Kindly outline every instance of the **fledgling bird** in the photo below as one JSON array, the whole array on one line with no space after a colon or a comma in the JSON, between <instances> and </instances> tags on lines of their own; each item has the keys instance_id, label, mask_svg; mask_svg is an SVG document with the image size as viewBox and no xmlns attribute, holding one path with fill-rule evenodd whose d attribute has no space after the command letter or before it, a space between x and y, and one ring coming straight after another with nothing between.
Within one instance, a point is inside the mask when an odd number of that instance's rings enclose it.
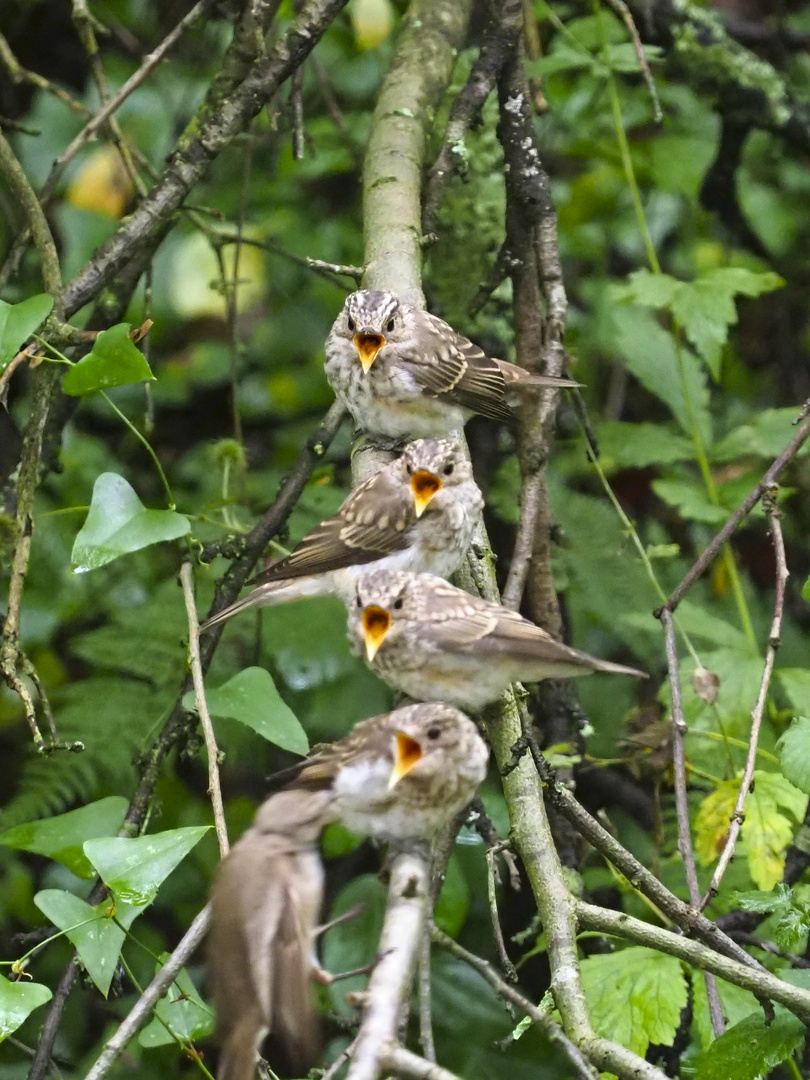
<instances>
[{"instance_id":1,"label":"fledgling bird","mask_svg":"<svg viewBox=\"0 0 810 1080\"><path fill-rule=\"evenodd\" d=\"M432 575L371 570L357 580L355 602L349 607L348 632L351 647L385 682L418 700L442 700L475 712L496 699L514 681L533 682L548 678L567 678L589 674L596 671L645 677L643 672L596 658L556 641L548 633L508 608L473 596Z\"/></svg>"},{"instance_id":2,"label":"fledgling bird","mask_svg":"<svg viewBox=\"0 0 810 1080\"><path fill-rule=\"evenodd\" d=\"M455 439L431 439L412 442L397 459L385 465L351 492L337 513L305 536L291 554L273 563L253 579L255 590L203 623L202 631L254 605L271 605L310 596L337 595L347 603L353 601L355 580L371 565L392 570L426 571L446 578L460 567L483 509L483 497L472 476L471 465Z\"/></svg>"},{"instance_id":3,"label":"fledgling bird","mask_svg":"<svg viewBox=\"0 0 810 1080\"><path fill-rule=\"evenodd\" d=\"M271 797L260 808L252 827L240 838L218 868L211 894L211 922L207 945L208 975L213 989L217 1020L217 1036L221 1049L216 1080L253 1080L260 1043L269 1035L295 1075L304 1075L317 1059L321 1043L319 1019L311 998L311 980L318 968L314 950L314 937L322 902L324 874L316 842L329 817L331 792L286 790Z\"/></svg>"},{"instance_id":4,"label":"fledgling bird","mask_svg":"<svg viewBox=\"0 0 810 1080\"><path fill-rule=\"evenodd\" d=\"M301 789L316 791L326 787L332 792L331 813L354 832L390 841L428 840L443 826L450 822L472 799L485 776L489 750L472 720L459 710L439 701L406 706L358 723L350 734L303 763L294 784Z\"/></svg>"},{"instance_id":5,"label":"fledgling bird","mask_svg":"<svg viewBox=\"0 0 810 1080\"><path fill-rule=\"evenodd\" d=\"M511 423L515 418L509 403L520 387L575 387L580 384L567 379L532 374L516 365L492 358L438 317L403 302L388 291L360 290L349 295L327 338L325 346L325 372L331 387L352 415L358 427L370 434L396 440L443 435L461 428L474 413Z\"/></svg>"},{"instance_id":6,"label":"fledgling bird","mask_svg":"<svg viewBox=\"0 0 810 1080\"><path fill-rule=\"evenodd\" d=\"M268 1034L296 1075L303 1075L316 1061L320 1046L320 1024L311 999L311 982L331 979L319 967L313 946L323 889L323 871L316 844L323 826L338 819L357 833L390 841L428 841L472 800L486 773L488 750L474 723L458 710L439 702L407 706L358 723L349 735L293 768L294 780L263 804L250 828L221 863L212 888L208 952L209 974L213 986L221 1051L217 1080L252 1080L260 1044Z\"/></svg>"}]
</instances>

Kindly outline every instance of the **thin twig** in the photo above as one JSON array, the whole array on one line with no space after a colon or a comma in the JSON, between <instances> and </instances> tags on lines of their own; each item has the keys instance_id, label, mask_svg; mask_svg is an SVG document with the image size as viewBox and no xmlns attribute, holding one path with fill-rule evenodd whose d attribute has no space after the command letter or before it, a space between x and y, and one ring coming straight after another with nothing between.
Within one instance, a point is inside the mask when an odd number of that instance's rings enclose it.
<instances>
[{"instance_id":1,"label":"thin twig","mask_svg":"<svg viewBox=\"0 0 810 1080\"><path fill-rule=\"evenodd\" d=\"M79 101L61 87L44 77L38 73L22 67L11 49L7 40L4 35L0 34L0 60L12 82L16 85L27 83L51 94L74 112L85 117L90 115L89 110Z\"/></svg>"},{"instance_id":2,"label":"thin twig","mask_svg":"<svg viewBox=\"0 0 810 1080\"><path fill-rule=\"evenodd\" d=\"M293 160L299 161L304 159L305 151L305 141L303 95L303 65L295 71L291 80L291 95L293 118L293 127L292 146Z\"/></svg>"},{"instance_id":3,"label":"thin twig","mask_svg":"<svg viewBox=\"0 0 810 1080\"><path fill-rule=\"evenodd\" d=\"M496 878L497 870L495 850L491 848L486 851L487 871L487 880L488 898L491 920L499 961L509 980L515 984L518 980L517 971L507 953L498 911L496 889Z\"/></svg>"},{"instance_id":4,"label":"thin twig","mask_svg":"<svg viewBox=\"0 0 810 1080\"><path fill-rule=\"evenodd\" d=\"M741 930L735 930L731 932L734 939L751 947L757 948L771 955L785 960L794 967L804 969L810 969L810 959L788 952L781 950L773 943L759 938L754 934Z\"/></svg>"},{"instance_id":5,"label":"thin twig","mask_svg":"<svg viewBox=\"0 0 810 1080\"><path fill-rule=\"evenodd\" d=\"M346 276L352 278L355 282L359 283L362 279L365 272L365 268L351 265L336 264L313 258L305 257L302 263L307 267L316 271L326 272L340 276Z\"/></svg>"},{"instance_id":6,"label":"thin twig","mask_svg":"<svg viewBox=\"0 0 810 1080\"><path fill-rule=\"evenodd\" d=\"M408 1080L462 1080L459 1076L429 1060L423 1058L397 1045L393 1045L386 1050L381 1059L381 1064L385 1071L393 1073Z\"/></svg>"},{"instance_id":7,"label":"thin twig","mask_svg":"<svg viewBox=\"0 0 810 1080\"><path fill-rule=\"evenodd\" d=\"M500 976L489 962L465 949L433 924L430 929L433 941L452 955L474 968L489 984L494 990L496 994L528 1016L543 1032L546 1038L566 1056L576 1075L586 1080L596 1080L597 1072L583 1056L579 1049L565 1036L560 1026L550 1015L539 1008Z\"/></svg>"},{"instance_id":8,"label":"thin twig","mask_svg":"<svg viewBox=\"0 0 810 1080\"><path fill-rule=\"evenodd\" d=\"M775 485L782 471L796 455L810 434L810 399L803 406L799 417L796 422L798 429L780 455L776 458L757 484L716 535L662 607L654 613L660 618L660 612L665 608L673 612L686 593L707 568L743 519L747 516L764 494Z\"/></svg>"},{"instance_id":9,"label":"thin twig","mask_svg":"<svg viewBox=\"0 0 810 1080\"><path fill-rule=\"evenodd\" d=\"M429 925L427 919L422 927L418 967L419 1015L419 1032L422 1051L426 1059L431 1062L436 1062L436 1055L432 1021L431 966L431 938Z\"/></svg>"},{"instance_id":10,"label":"thin twig","mask_svg":"<svg viewBox=\"0 0 810 1080\"><path fill-rule=\"evenodd\" d=\"M707 891L700 904L702 910L717 893L722 879L733 856L736 844L745 816L745 803L753 781L760 731L776 656L780 643L781 624L783 615L786 584L789 574L787 567L784 541L780 521L780 514L775 499L775 489L763 493L763 506L769 521L773 540L776 562L776 574L773 616L758 695L752 713L747 756L725 843Z\"/></svg>"},{"instance_id":11,"label":"thin twig","mask_svg":"<svg viewBox=\"0 0 810 1080\"><path fill-rule=\"evenodd\" d=\"M198 913L188 930L113 1035L107 1042L102 1052L86 1075L84 1080L101 1080L108 1073L127 1045L149 1018L155 1005L169 988L186 962L201 942L208 928L210 910L207 905Z\"/></svg>"},{"instance_id":12,"label":"thin twig","mask_svg":"<svg viewBox=\"0 0 810 1080\"><path fill-rule=\"evenodd\" d=\"M225 857L229 850L229 844L223 806L219 772L219 752L205 694L200 653L199 624L194 596L193 571L191 562L184 562L180 571L180 578L183 590L189 631L189 664L192 675L196 707L203 733L208 759L208 790L211 800L216 832L221 858Z\"/></svg>"},{"instance_id":13,"label":"thin twig","mask_svg":"<svg viewBox=\"0 0 810 1080\"><path fill-rule=\"evenodd\" d=\"M607 0L608 4L621 19L632 41L642 75L653 105L653 118L656 124L661 124L663 120L663 114L657 90L634 19L627 5L621 0Z\"/></svg>"}]
</instances>

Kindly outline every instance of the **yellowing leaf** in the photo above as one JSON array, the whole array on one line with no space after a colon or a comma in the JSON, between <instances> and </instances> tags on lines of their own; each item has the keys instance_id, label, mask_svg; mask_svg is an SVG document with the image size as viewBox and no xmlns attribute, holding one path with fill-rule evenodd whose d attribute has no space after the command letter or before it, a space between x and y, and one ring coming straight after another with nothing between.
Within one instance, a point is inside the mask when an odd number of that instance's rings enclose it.
<instances>
[{"instance_id":1,"label":"yellowing leaf","mask_svg":"<svg viewBox=\"0 0 810 1080\"><path fill-rule=\"evenodd\" d=\"M90 210L117 219L123 216L132 194L132 184L116 149L111 146L104 146L94 151L85 161L67 192L66 199L77 208Z\"/></svg>"},{"instance_id":2,"label":"yellowing leaf","mask_svg":"<svg viewBox=\"0 0 810 1080\"><path fill-rule=\"evenodd\" d=\"M728 830L732 812L739 788L739 783L733 779L722 783L702 801L696 817L694 827L696 856L702 865L708 865L718 857L722 849Z\"/></svg>"},{"instance_id":3,"label":"yellowing leaf","mask_svg":"<svg viewBox=\"0 0 810 1080\"><path fill-rule=\"evenodd\" d=\"M183 238L172 250L172 271L169 281L170 300L177 313L185 318L214 317L225 318L227 313L226 298L222 288L222 277L217 255L203 233L196 232ZM239 246L238 264L236 260L237 245L227 245L222 250L226 281L229 285L233 280L235 267L238 275L236 290L237 310L241 313L255 307L266 294L266 286L263 256L259 249L246 245Z\"/></svg>"},{"instance_id":4,"label":"yellowing leaf","mask_svg":"<svg viewBox=\"0 0 810 1080\"><path fill-rule=\"evenodd\" d=\"M393 28L394 20L394 10L390 0L352 0L350 7L350 16L358 49L365 50L377 47L389 36Z\"/></svg>"}]
</instances>

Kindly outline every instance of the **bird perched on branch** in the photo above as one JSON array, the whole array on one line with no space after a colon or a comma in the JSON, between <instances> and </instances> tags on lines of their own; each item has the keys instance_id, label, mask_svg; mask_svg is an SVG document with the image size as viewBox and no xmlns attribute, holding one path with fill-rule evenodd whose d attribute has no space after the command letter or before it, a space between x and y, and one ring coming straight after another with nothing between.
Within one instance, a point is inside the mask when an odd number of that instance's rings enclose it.
<instances>
[{"instance_id":1,"label":"bird perched on branch","mask_svg":"<svg viewBox=\"0 0 810 1080\"><path fill-rule=\"evenodd\" d=\"M472 596L433 575L371 570L357 580L354 604L349 606L348 631L351 649L366 659L370 667L390 685L419 700L440 699L474 711L497 699L511 682L574 677L599 672L645 677L642 671L594 658L553 639L550 635L509 608Z\"/></svg>"},{"instance_id":2,"label":"bird perched on branch","mask_svg":"<svg viewBox=\"0 0 810 1080\"><path fill-rule=\"evenodd\" d=\"M311 981L329 982L331 977L318 966L314 943L323 887L323 872L316 844L322 827L338 818L355 832L396 842L428 841L470 802L486 773L488 749L472 721L456 709L438 702L408 706L361 722L345 737L294 768L293 782L262 804L254 823L220 865L212 890L208 958L221 1047L217 1080L252 1080L260 1042L269 1034L295 1075L304 1075L318 1057L321 1028L311 998Z\"/></svg>"},{"instance_id":3,"label":"bird perched on branch","mask_svg":"<svg viewBox=\"0 0 810 1080\"><path fill-rule=\"evenodd\" d=\"M349 295L325 343L325 372L331 387L352 415L358 427L373 435L397 440L438 435L461 429L473 413L508 422L515 420L510 405L520 388L574 387L580 384L567 379L532 374L516 365L492 358L441 319L399 300L390 292L361 290Z\"/></svg>"},{"instance_id":4,"label":"bird perched on branch","mask_svg":"<svg viewBox=\"0 0 810 1080\"><path fill-rule=\"evenodd\" d=\"M292 553L270 565L253 579L254 591L203 623L202 631L249 607L286 602L309 596L338 595L348 603L353 599L355 579L371 564L388 569L426 571L445 577L460 567L483 508L483 497L473 478L470 463L454 439L431 439L412 442L399 458L383 466L350 494L337 513L304 537Z\"/></svg>"}]
</instances>

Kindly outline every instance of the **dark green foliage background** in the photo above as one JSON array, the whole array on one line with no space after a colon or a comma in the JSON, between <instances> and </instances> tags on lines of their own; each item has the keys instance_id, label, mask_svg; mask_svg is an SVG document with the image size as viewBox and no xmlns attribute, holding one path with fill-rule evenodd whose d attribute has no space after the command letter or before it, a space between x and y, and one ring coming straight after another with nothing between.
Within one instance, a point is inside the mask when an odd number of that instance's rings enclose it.
<instances>
[{"instance_id":1,"label":"dark green foliage background","mask_svg":"<svg viewBox=\"0 0 810 1080\"><path fill-rule=\"evenodd\" d=\"M718 150L720 122L715 100L650 52L665 119L658 127L623 26L610 14L536 3L546 57L529 65L549 104L536 126L557 206L569 314L567 342L607 475L664 591L670 591L783 446L810 387L807 250L810 233L810 176L803 156L771 135L752 130L734 181L743 227L735 230L700 205L701 183ZM149 301L140 287L126 319L154 319L147 354L157 382L111 390L110 397L150 439L196 540L205 544L252 527L332 399L322 371L322 344L346 290L301 265L304 257L362 265L361 164L373 106L394 45L391 36L363 50L349 7L316 51L340 108L341 128L334 121L311 63L304 72L307 156L293 161L288 91L214 167L156 255ZM23 645L45 681L62 738L82 741L84 753L34 754L16 697L0 692L0 830L135 789L139 760L175 702L185 671L186 620L176 576L185 541L153 546L85 574L70 573L70 552L101 472L120 473L150 509L166 506L159 478L143 448L98 395L80 400L36 499L34 542L23 607ZM559 535L553 558L570 640L579 648L648 669L649 685L595 678L577 686L588 724L585 762L591 769L627 760L610 783L638 785L656 820L642 823L610 797L605 807L618 837L683 896L662 720L668 705L662 637L650 612L661 600L587 456L574 408L564 400L548 479ZM705 667L721 677L717 704L707 706L689 687L693 661L684 661L689 756L698 851L723 831L706 819L705 801L740 770L772 612L775 567L764 516L757 510L734 539L740 594L720 561L694 588L679 615ZM391 693L348 652L339 605L312 601L234 619L207 675L216 688L248 666L264 666L314 743L343 736L355 721L390 707ZM454 179L442 211L438 244L426 250L425 287L432 308L498 355L511 356L510 288L502 284L476 319L467 312L480 283L488 277L503 236L503 171L493 101L466 142L467 183ZM807 456L791 464L780 495L791 576L780 650L757 766L808 790L804 729L795 728L787 761L776 746L796 715L810 715L810 612L799 594L810 569ZM514 1027L508 1014L474 973L441 954L434 962L439 1059L466 1079L566 1075L533 1033L505 1051L496 1046ZM736 323L711 363L695 353L667 310L655 310L627 281L648 263L610 104L613 79L649 232L665 273L688 283L722 267L780 275L785 284L758 297L737 296ZM158 170L217 70L230 23L215 12L118 112L123 131ZM373 956L383 897L377 853L333 830L325 836L331 908L344 911L360 896L370 903L361 919L329 932L323 947L328 968L351 968ZM21 59L96 107L95 93L71 34L66 6L54 0L27 5L3 0L0 23ZM87 889L58 863L0 846L0 949L7 960L26 950L17 935L46 924L32 897L43 888ZM270 772L294 759L232 719L216 721L231 838L247 825ZM475 421L472 445L502 579L508 567L521 485L512 434ZM176 870L132 932L155 953L171 949L205 900L217 853L210 834ZM4 81L0 110L25 126L13 145L37 187L81 122L52 97ZM81 1077L136 994L120 972L107 1002L88 983L71 997L56 1046L61 1075ZM482 844L467 832L453 857L439 922L476 953L493 956ZM205 761L192 717L186 737L164 770L148 826L153 832L210 822ZM66 281L116 228L116 218L74 204L99 145L93 143L72 164L51 215ZM351 432L344 427L277 541L287 549L342 501L349 489ZM176 4L106 0L92 6L101 21L124 27L147 51L183 13ZM211 235L238 225L268 248L242 246L238 275L245 282L233 347ZM30 401L31 373L18 370L0 428L0 481L7 497ZM195 1070L174 1045L148 1050L134 1044L113 1075L161 1076ZM619 886L600 858L582 854L579 886L648 919L649 908ZM740 905L735 890L771 889L749 846L730 868L711 915ZM545 988L544 942L534 929L511 948L527 993L538 999ZM71 951L60 939L31 961L35 981L54 987ZM699 979L685 1062L694 1069L710 1039ZM531 897L502 890L500 902L509 934L532 926ZM136 67L115 37L102 44L102 63L113 88ZM793 914L792 953L806 946L806 884L783 901ZM798 51L783 62L783 74L800 96L810 89L810 56ZM12 304L42 290L31 256L3 298ZM197 572L198 610L203 614L226 563L221 557ZM7 1043L0 1050L0 1080L26 1075L26 1052ZM627 758L628 725L647 731L664 747ZM131 940L123 952L141 984L153 975L154 962ZM732 989L724 1000L731 1023L758 1012L756 1002ZM509 825L496 777L483 794L502 836ZM8 497L0 521L6 581L13 540ZM722 294L708 296L706 324L722 328ZM236 389L244 445L233 443L232 379ZM26 1046L36 1043L40 1010L16 1034ZM0 248L7 250L15 234L11 212L0 221ZM475 53L473 47L460 57L454 88L462 86ZM771 804L791 833L803 816ZM593 773L582 771L579 790L586 804ZM345 1012L341 983L329 1003ZM783 1057L793 1051L799 1042L788 1029ZM790 25L807 30L807 12L798 12ZM580 761L576 746L554 748ZM776 934L776 914L761 931ZM689 393L678 376L679 351Z\"/></svg>"}]
</instances>

